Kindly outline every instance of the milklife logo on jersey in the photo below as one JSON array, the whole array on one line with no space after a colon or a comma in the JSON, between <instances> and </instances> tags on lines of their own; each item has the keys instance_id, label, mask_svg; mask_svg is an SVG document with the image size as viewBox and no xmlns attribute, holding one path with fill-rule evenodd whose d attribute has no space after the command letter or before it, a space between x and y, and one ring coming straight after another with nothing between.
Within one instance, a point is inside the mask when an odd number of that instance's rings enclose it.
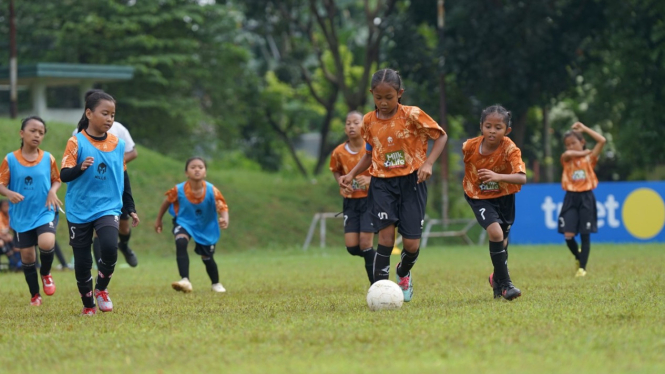
<instances>
[{"instance_id":1,"label":"milklife logo on jersey","mask_svg":"<svg viewBox=\"0 0 665 374\"><path fill-rule=\"evenodd\" d=\"M97 175L95 175L95 179L104 180L106 180L106 176L105 175L107 171L107 166L106 164L102 162L97 167Z\"/></svg>"},{"instance_id":2,"label":"milklife logo on jersey","mask_svg":"<svg viewBox=\"0 0 665 374\"><path fill-rule=\"evenodd\" d=\"M595 191L598 234L593 235L592 240L596 242L665 242L665 182L601 182ZM515 224L511 233L511 242L526 244L561 244L562 236L558 231L559 217L565 194L559 184L535 184L524 186L516 196L516 213Z\"/></svg>"}]
</instances>

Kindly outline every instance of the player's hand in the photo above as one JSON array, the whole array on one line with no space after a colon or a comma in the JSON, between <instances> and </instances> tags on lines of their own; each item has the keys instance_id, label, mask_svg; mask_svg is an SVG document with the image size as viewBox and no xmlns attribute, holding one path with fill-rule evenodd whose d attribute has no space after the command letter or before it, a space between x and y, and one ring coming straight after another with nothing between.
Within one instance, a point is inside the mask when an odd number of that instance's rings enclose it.
<instances>
[{"instance_id":1,"label":"player's hand","mask_svg":"<svg viewBox=\"0 0 665 374\"><path fill-rule=\"evenodd\" d=\"M369 187L369 185L371 181L371 177L369 176L358 176L354 179L356 179L358 183L361 187Z\"/></svg>"},{"instance_id":2,"label":"player's hand","mask_svg":"<svg viewBox=\"0 0 665 374\"><path fill-rule=\"evenodd\" d=\"M223 217L219 217L218 221L220 229L227 229L228 227L228 220L227 220Z\"/></svg>"},{"instance_id":3,"label":"player's hand","mask_svg":"<svg viewBox=\"0 0 665 374\"><path fill-rule=\"evenodd\" d=\"M341 188L347 190L345 189L350 189L352 188L352 184L353 178L351 175L347 174L342 176L338 179L338 183L340 187Z\"/></svg>"},{"instance_id":4,"label":"player's hand","mask_svg":"<svg viewBox=\"0 0 665 374\"><path fill-rule=\"evenodd\" d=\"M62 202L60 201L55 193L56 192L49 191L47 198L46 205L46 207L50 210L54 210L55 212L58 208L62 206Z\"/></svg>"},{"instance_id":5,"label":"player's hand","mask_svg":"<svg viewBox=\"0 0 665 374\"><path fill-rule=\"evenodd\" d=\"M417 183L419 183L423 182L427 180L431 177L432 173L432 165L428 164L429 163L425 163L419 168L418 173L418 178Z\"/></svg>"},{"instance_id":6,"label":"player's hand","mask_svg":"<svg viewBox=\"0 0 665 374\"><path fill-rule=\"evenodd\" d=\"M160 220L156 220L154 226L154 228L156 232L161 234L162 232L162 221Z\"/></svg>"},{"instance_id":7,"label":"player's hand","mask_svg":"<svg viewBox=\"0 0 665 374\"><path fill-rule=\"evenodd\" d=\"M132 227L137 227L140 222L140 220L137 214L138 213L133 212L129 214L132 219Z\"/></svg>"},{"instance_id":8,"label":"player's hand","mask_svg":"<svg viewBox=\"0 0 665 374\"><path fill-rule=\"evenodd\" d=\"M582 132L584 131L586 127L583 123L579 122L577 122L573 124L571 128L573 131Z\"/></svg>"},{"instance_id":9,"label":"player's hand","mask_svg":"<svg viewBox=\"0 0 665 374\"><path fill-rule=\"evenodd\" d=\"M479 170L478 171L478 175L481 181L484 182L500 182L501 180L501 175L487 169L481 169Z\"/></svg>"},{"instance_id":10,"label":"player's hand","mask_svg":"<svg viewBox=\"0 0 665 374\"><path fill-rule=\"evenodd\" d=\"M16 204L24 200L24 196L19 193L13 191L9 191L6 196L12 203Z\"/></svg>"},{"instance_id":11,"label":"player's hand","mask_svg":"<svg viewBox=\"0 0 665 374\"><path fill-rule=\"evenodd\" d=\"M86 157L86 158L82 164L81 166L81 170L83 171L85 170L92 165L93 165L94 161L94 158L92 157Z\"/></svg>"}]
</instances>

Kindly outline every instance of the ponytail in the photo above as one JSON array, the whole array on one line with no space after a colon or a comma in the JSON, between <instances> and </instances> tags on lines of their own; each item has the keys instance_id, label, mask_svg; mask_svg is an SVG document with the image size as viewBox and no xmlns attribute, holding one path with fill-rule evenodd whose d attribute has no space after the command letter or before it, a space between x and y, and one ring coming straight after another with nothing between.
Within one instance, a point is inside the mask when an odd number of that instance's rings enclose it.
<instances>
[{"instance_id":1,"label":"ponytail","mask_svg":"<svg viewBox=\"0 0 665 374\"><path fill-rule=\"evenodd\" d=\"M77 128L78 132L80 132L88 128L89 122L85 113L85 110L84 112L81 119L79 120Z\"/></svg>"}]
</instances>

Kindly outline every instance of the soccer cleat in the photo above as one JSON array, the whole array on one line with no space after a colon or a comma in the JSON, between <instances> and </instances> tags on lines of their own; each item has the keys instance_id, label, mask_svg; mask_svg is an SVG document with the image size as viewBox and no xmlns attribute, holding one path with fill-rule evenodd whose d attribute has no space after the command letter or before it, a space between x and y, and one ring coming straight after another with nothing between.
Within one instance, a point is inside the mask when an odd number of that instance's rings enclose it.
<instances>
[{"instance_id":1,"label":"soccer cleat","mask_svg":"<svg viewBox=\"0 0 665 374\"><path fill-rule=\"evenodd\" d=\"M512 300L516 298L521 296L521 291L512 284L513 283L509 281L502 283L501 289L501 293L505 300Z\"/></svg>"},{"instance_id":2,"label":"soccer cleat","mask_svg":"<svg viewBox=\"0 0 665 374\"><path fill-rule=\"evenodd\" d=\"M92 316L96 314L96 307L88 308L84 307L82 311L81 315L88 316Z\"/></svg>"},{"instance_id":3,"label":"soccer cleat","mask_svg":"<svg viewBox=\"0 0 665 374\"><path fill-rule=\"evenodd\" d=\"M410 272L404 277L399 276L396 270L395 275L396 274L397 283L402 290L404 297L404 302L410 302L412 298L413 294L413 288L411 272ZM399 267L399 263L396 268L397 269Z\"/></svg>"},{"instance_id":4,"label":"soccer cleat","mask_svg":"<svg viewBox=\"0 0 665 374\"><path fill-rule=\"evenodd\" d=\"M176 282L172 282L172 288L177 291L181 291L185 293L193 292L192 291L192 285L188 279L183 277L180 281Z\"/></svg>"},{"instance_id":5,"label":"soccer cleat","mask_svg":"<svg viewBox=\"0 0 665 374\"><path fill-rule=\"evenodd\" d=\"M585 269L581 268L578 268L577 273L576 271L575 277L582 277L586 276L587 273Z\"/></svg>"},{"instance_id":6,"label":"soccer cleat","mask_svg":"<svg viewBox=\"0 0 665 374\"><path fill-rule=\"evenodd\" d=\"M49 296L53 295L55 293L56 289L52 276L49 274L48 275L42 276L41 277L43 285L43 289L46 295Z\"/></svg>"},{"instance_id":7,"label":"soccer cleat","mask_svg":"<svg viewBox=\"0 0 665 374\"><path fill-rule=\"evenodd\" d=\"M493 289L493 294L495 299L503 297L502 296L502 292L500 284L498 282L494 282L494 273L491 273L489 277L489 283L490 285Z\"/></svg>"},{"instance_id":8,"label":"soccer cleat","mask_svg":"<svg viewBox=\"0 0 665 374\"><path fill-rule=\"evenodd\" d=\"M31 299L30 304L32 306L40 306L42 303L42 299L40 295L39 294L35 294Z\"/></svg>"},{"instance_id":9,"label":"soccer cleat","mask_svg":"<svg viewBox=\"0 0 665 374\"><path fill-rule=\"evenodd\" d=\"M127 263L132 267L136 267L138 264L138 260L134 252L127 245L126 249L123 249L119 248L120 252L122 252L124 256Z\"/></svg>"},{"instance_id":10,"label":"soccer cleat","mask_svg":"<svg viewBox=\"0 0 665 374\"><path fill-rule=\"evenodd\" d=\"M211 287L212 291L220 293L226 292L226 290L222 285L221 283L215 283L214 285L213 283Z\"/></svg>"},{"instance_id":11,"label":"soccer cleat","mask_svg":"<svg viewBox=\"0 0 665 374\"><path fill-rule=\"evenodd\" d=\"M110 298L107 290L99 290L95 289L94 294L95 298L96 298L99 309L103 312L111 312L113 309L113 304Z\"/></svg>"}]
</instances>

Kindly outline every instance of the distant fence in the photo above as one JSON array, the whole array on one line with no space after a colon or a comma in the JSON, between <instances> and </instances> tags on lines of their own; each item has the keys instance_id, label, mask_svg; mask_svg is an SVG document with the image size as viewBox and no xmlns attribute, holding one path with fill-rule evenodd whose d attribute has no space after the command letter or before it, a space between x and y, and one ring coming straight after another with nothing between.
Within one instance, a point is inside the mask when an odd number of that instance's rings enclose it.
<instances>
[{"instance_id":1,"label":"distant fence","mask_svg":"<svg viewBox=\"0 0 665 374\"><path fill-rule=\"evenodd\" d=\"M598 234L592 234L592 242L665 242L665 202L665 182L601 182L594 192L597 202L598 222ZM563 242L563 235L558 233L558 216L565 194L560 184L526 184L516 198L516 219L510 235L511 244L550 244Z\"/></svg>"}]
</instances>

